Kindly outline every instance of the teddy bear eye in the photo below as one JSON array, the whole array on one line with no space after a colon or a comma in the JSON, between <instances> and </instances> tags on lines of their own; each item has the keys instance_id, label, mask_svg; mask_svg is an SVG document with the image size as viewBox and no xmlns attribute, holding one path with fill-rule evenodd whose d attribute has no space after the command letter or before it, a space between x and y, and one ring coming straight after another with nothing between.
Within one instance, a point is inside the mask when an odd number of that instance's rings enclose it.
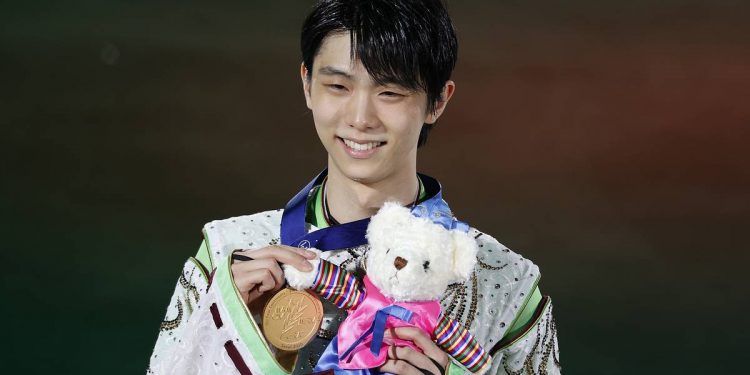
<instances>
[{"instance_id":1,"label":"teddy bear eye","mask_svg":"<svg viewBox=\"0 0 750 375\"><path fill-rule=\"evenodd\" d=\"M423 264L423 268L426 272L429 268L430 263L429 261L425 261Z\"/></svg>"}]
</instances>

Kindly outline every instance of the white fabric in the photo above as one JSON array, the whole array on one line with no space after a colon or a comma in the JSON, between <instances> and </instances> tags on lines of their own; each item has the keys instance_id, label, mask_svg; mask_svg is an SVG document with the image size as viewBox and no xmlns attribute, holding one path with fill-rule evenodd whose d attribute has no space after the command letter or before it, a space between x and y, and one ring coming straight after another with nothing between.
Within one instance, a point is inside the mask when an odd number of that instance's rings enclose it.
<instances>
[{"instance_id":1,"label":"white fabric","mask_svg":"<svg viewBox=\"0 0 750 375\"><path fill-rule=\"evenodd\" d=\"M472 228L469 233L476 239L479 249L477 255L478 265L467 283L450 285L441 303L446 314L468 328L488 352L499 342L510 327L539 280L539 270L535 264L503 246L490 236ZM188 261L182 273L201 295L192 312L184 308L180 324L171 330L160 332L151 360L149 373L170 374L238 373L233 364L228 358L223 344L228 340L237 340L236 330L224 318L223 332L218 335L210 313L208 302L217 299L206 293L206 284L200 272L194 271L195 263ZM560 373L556 333L549 304L536 324L518 340L494 354L491 374L542 373L555 374ZM204 228L205 239L210 249L213 264L224 264L226 256L236 249L250 249L263 247L279 242L279 228L282 211L277 210L210 222ZM369 248L365 245L356 248L325 252L322 257L360 276L364 273L362 256ZM328 341L319 338L301 351L293 373L298 374L308 373ZM323 301L325 316L320 335L334 334L344 314L327 301ZM178 282L165 321L176 317L178 299L182 302L190 288ZM239 342L235 341L238 350L255 375L261 374L254 364L248 351Z\"/></svg>"}]
</instances>

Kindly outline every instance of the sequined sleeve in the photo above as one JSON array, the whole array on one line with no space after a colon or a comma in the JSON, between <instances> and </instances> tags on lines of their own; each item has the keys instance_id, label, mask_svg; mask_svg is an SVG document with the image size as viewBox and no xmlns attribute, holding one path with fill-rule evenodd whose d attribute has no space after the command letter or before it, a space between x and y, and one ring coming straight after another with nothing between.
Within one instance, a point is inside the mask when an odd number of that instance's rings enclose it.
<instances>
[{"instance_id":1,"label":"sequined sleeve","mask_svg":"<svg viewBox=\"0 0 750 375\"><path fill-rule=\"evenodd\" d=\"M355 278L353 274L325 260L321 260L318 267L318 272L311 289L334 304L338 307L344 309L351 309L355 308L361 303L365 296L361 282Z\"/></svg>"},{"instance_id":2,"label":"sequined sleeve","mask_svg":"<svg viewBox=\"0 0 750 375\"><path fill-rule=\"evenodd\" d=\"M493 374L512 375L530 374L549 375L555 375L561 373L556 325L552 313L552 306L549 297L545 298L535 314L533 323L525 331L508 341L495 348L491 351L493 355Z\"/></svg>"},{"instance_id":3,"label":"sequined sleeve","mask_svg":"<svg viewBox=\"0 0 750 375\"><path fill-rule=\"evenodd\" d=\"M197 256L189 258L184 265L182 271L179 276L165 316L160 325L160 329L151 359L152 363L166 353L180 345L180 340L187 324L194 312L201 308L203 298L208 289L208 271L205 265L198 259L202 251L206 250L205 243L202 243ZM150 369L146 372L151 373Z\"/></svg>"}]
</instances>

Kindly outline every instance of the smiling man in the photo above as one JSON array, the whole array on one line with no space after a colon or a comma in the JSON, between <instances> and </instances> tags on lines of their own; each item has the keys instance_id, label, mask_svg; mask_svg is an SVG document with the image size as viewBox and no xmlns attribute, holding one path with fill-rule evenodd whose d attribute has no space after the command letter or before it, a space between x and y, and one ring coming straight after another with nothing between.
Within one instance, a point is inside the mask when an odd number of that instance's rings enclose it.
<instances>
[{"instance_id":1,"label":"smiling man","mask_svg":"<svg viewBox=\"0 0 750 375\"><path fill-rule=\"evenodd\" d=\"M424 126L431 126L439 117L452 95L455 85L451 80L445 80L439 89L439 96L435 102L428 102L426 91L418 86L419 72L411 72L413 77L401 77L383 77L379 83L372 77L359 58L352 59L352 42L359 44L363 50L368 41L358 41L350 31L333 31L328 34L320 45L312 64L302 63L301 74L307 105L312 112L317 132L328 153L327 201L331 212L340 222L348 222L371 216L389 199L411 204L419 189L416 167L418 140ZM446 69L452 69L452 60Z\"/></svg>"},{"instance_id":2,"label":"smiling man","mask_svg":"<svg viewBox=\"0 0 750 375\"><path fill-rule=\"evenodd\" d=\"M328 155L327 168L302 189L283 209L210 222L204 228L204 240L196 256L186 262L170 304L151 358L149 373L175 373L306 374L314 371L346 313L330 303L324 302L322 323L313 340L297 351L279 351L270 346L262 332L261 312L266 301L285 285L282 263L309 272L315 254L303 248L312 247L323 251L321 257L361 276L368 247L365 232L370 217L388 201L428 210L443 203L440 184L431 177L417 173L417 151L445 109L456 88L450 77L456 62L457 42L450 18L439 0L330 0L318 2L303 25L301 43L303 60L300 73L306 104L311 111L318 136ZM444 314L466 326L493 358L489 374L559 373L557 339L550 299L539 294L539 268L479 230L465 226L478 243L478 265L466 283L450 285L441 302ZM386 333L414 343L417 349L390 346L387 361L378 368L360 372L328 370L337 374L371 373L418 374L462 373L466 370L455 362L427 334L414 328L399 328Z\"/></svg>"}]
</instances>

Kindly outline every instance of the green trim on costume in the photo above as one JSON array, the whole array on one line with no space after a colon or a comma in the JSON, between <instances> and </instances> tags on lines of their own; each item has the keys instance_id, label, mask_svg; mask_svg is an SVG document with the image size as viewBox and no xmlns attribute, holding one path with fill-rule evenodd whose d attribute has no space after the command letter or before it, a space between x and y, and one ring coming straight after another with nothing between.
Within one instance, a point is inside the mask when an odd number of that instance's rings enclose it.
<instances>
[{"instance_id":1,"label":"green trim on costume","mask_svg":"<svg viewBox=\"0 0 750 375\"><path fill-rule=\"evenodd\" d=\"M521 312L513 325L506 333L503 337L511 337L515 336L518 332L522 331L533 318L536 310L539 304L542 299L542 296L538 284L532 294L530 298Z\"/></svg>"},{"instance_id":2,"label":"green trim on costume","mask_svg":"<svg viewBox=\"0 0 750 375\"><path fill-rule=\"evenodd\" d=\"M510 331L517 327L519 319L526 309L527 306L534 295L534 291L538 288L538 284L542 275L537 275L534 281L533 285L531 289L533 292L526 296L525 300L523 302L522 307L516 315L514 319L510 325L509 324L509 329L505 333L501 339L500 342L511 337L509 334ZM536 310L534 309L532 312ZM536 308L536 306L533 307Z\"/></svg>"},{"instance_id":3,"label":"green trim on costume","mask_svg":"<svg viewBox=\"0 0 750 375\"><path fill-rule=\"evenodd\" d=\"M201 264L203 269L211 271L213 269L213 265L211 260L210 251L206 242L208 241L202 240L199 249L194 258L196 260Z\"/></svg>"},{"instance_id":4,"label":"green trim on costume","mask_svg":"<svg viewBox=\"0 0 750 375\"><path fill-rule=\"evenodd\" d=\"M448 364L446 370L446 375L463 375L469 370L467 370L462 366L454 360L450 360Z\"/></svg>"},{"instance_id":5,"label":"green trim on costume","mask_svg":"<svg viewBox=\"0 0 750 375\"><path fill-rule=\"evenodd\" d=\"M227 311L229 312L229 317L243 343L251 354L255 362L260 368L263 374L267 375L278 374L291 374L279 364L262 334L260 329L252 317L252 315L243 301L238 290L233 281L231 271L231 256L227 256L227 263L217 268L214 278L215 286L219 288L219 294L223 301Z\"/></svg>"},{"instance_id":6,"label":"green trim on costume","mask_svg":"<svg viewBox=\"0 0 750 375\"><path fill-rule=\"evenodd\" d=\"M311 217L312 221L311 224L320 229L327 227L328 225L325 219L323 211L322 197L321 193L322 189L320 184L319 186L315 187L314 198L311 203Z\"/></svg>"},{"instance_id":7,"label":"green trim on costume","mask_svg":"<svg viewBox=\"0 0 750 375\"><path fill-rule=\"evenodd\" d=\"M496 351L501 351L513 345L520 340L526 337L531 330L531 328L537 325L544 315L544 311L548 309L548 308L551 303L551 298L547 297L544 300L544 304L536 317L531 324L527 324L525 327L526 331L522 334L508 342L504 342L502 341L497 344L501 346ZM539 309L540 306L536 307Z\"/></svg>"},{"instance_id":8,"label":"green trim on costume","mask_svg":"<svg viewBox=\"0 0 750 375\"><path fill-rule=\"evenodd\" d=\"M208 275L206 272L207 268L196 258L195 257L191 257L187 260L191 261L200 272L205 282L208 283Z\"/></svg>"},{"instance_id":9,"label":"green trim on costume","mask_svg":"<svg viewBox=\"0 0 750 375\"><path fill-rule=\"evenodd\" d=\"M207 266L206 269L212 272L216 268L211 249L209 244L207 240L208 236L204 228L202 232L204 238L197 254L196 258L202 261L204 260L199 257L201 250L205 245L205 252L208 264L202 263Z\"/></svg>"}]
</instances>

